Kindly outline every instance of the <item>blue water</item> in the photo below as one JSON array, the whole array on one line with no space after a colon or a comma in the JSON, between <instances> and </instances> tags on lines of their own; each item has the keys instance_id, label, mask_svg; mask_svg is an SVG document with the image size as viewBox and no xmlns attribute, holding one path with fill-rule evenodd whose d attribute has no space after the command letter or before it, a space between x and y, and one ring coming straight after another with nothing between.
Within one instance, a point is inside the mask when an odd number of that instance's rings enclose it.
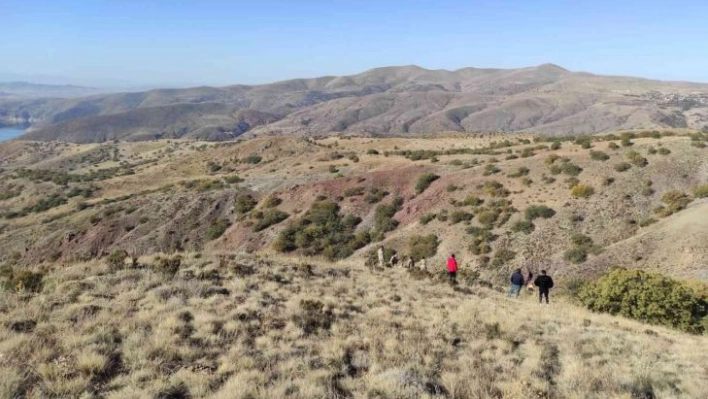
<instances>
[{"instance_id":1,"label":"blue water","mask_svg":"<svg viewBox=\"0 0 708 399\"><path fill-rule=\"evenodd\" d=\"M15 128L11 128L7 127L9 128L0 128L0 142L6 141L24 134L24 130L23 129Z\"/></svg>"}]
</instances>

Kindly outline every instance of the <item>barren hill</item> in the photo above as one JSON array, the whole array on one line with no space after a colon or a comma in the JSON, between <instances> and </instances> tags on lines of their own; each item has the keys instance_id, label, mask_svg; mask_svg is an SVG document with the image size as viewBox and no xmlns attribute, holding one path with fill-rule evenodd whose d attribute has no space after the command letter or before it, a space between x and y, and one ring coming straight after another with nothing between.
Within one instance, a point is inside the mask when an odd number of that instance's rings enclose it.
<instances>
[{"instance_id":1,"label":"barren hill","mask_svg":"<svg viewBox=\"0 0 708 399\"><path fill-rule=\"evenodd\" d=\"M108 139L143 140L156 137L190 137L218 140L245 134L252 136L279 134L318 136L341 132L369 135L418 135L447 131L470 132L535 132L549 135L592 134L622 129L687 128L700 129L708 125L708 84L665 82L627 77L604 76L568 71L553 64L511 70L466 68L453 71L429 70L415 66L377 68L357 75L292 80L257 86L236 85L218 88L208 87L103 95L69 100L53 99L0 101L0 122L31 123L34 131L26 137L33 139L81 142L101 142ZM134 122L125 124L119 114ZM244 112L252 117L242 118Z\"/></svg>"},{"instance_id":2,"label":"barren hill","mask_svg":"<svg viewBox=\"0 0 708 399\"><path fill-rule=\"evenodd\" d=\"M13 141L0 144L0 397L211 398L669 398L705 398L708 356L704 350L708 338L589 311L560 295L614 267L654 270L681 279L706 281L708 226L708 133L656 132L591 137L553 142L526 134L452 134L422 138L322 137L266 137L222 143L182 139L141 142L74 143ZM546 267L556 281L550 306L539 306L534 295L505 298L509 273L518 266L535 272ZM403 261L415 256L418 268L368 268L367 259L380 244ZM459 285L448 285L443 262L451 251L460 259ZM666 309L652 302L656 314Z\"/></svg>"}]
</instances>

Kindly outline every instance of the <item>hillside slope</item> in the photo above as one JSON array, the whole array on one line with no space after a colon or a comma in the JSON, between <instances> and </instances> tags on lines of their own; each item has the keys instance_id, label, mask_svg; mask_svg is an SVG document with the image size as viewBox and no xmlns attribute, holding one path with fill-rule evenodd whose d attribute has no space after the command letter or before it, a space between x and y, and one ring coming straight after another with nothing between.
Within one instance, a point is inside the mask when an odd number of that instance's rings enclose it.
<instances>
[{"instance_id":1,"label":"hillside slope","mask_svg":"<svg viewBox=\"0 0 708 399\"><path fill-rule=\"evenodd\" d=\"M250 136L281 134L316 136L342 132L376 135L416 135L448 131L471 132L512 132L531 131L550 135L591 134L621 129L686 128L701 129L708 124L708 84L665 82L626 77L603 76L568 71L551 63L533 67L507 70L466 68L453 71L429 70L415 66L377 68L357 75L292 80L257 86L202 87L104 95L75 99L40 99L28 101L0 101L0 123L32 123L32 139L84 142L100 142L106 139L105 131L110 131L110 137L134 140L177 136L224 139L248 132ZM234 124L232 119L224 119L220 108L208 108L194 114L185 104L205 104L216 103L228 108L248 110L268 115L246 124ZM180 117L162 120L157 125L149 112L134 111L154 108L155 113L184 113ZM200 120L213 120L213 129L227 133L211 137L199 130ZM102 116L123 115L135 122L127 126L120 118L96 118ZM148 130L150 134L136 134L136 130Z\"/></svg>"},{"instance_id":2,"label":"hillside slope","mask_svg":"<svg viewBox=\"0 0 708 399\"><path fill-rule=\"evenodd\" d=\"M348 262L317 264L238 256L205 257L200 254L185 254L175 276L152 269L159 261L150 257L140 258L135 266L113 271L98 263L81 263L47 272L45 287L37 294L4 294L0 303L0 370L2 374L1 397L77 397L88 394L109 399L154 397L207 398L355 398L362 397L452 398L700 398L708 394L705 379L708 354L698 349L706 346L708 339L582 310L552 297L552 305L540 307L530 295L513 301L482 287L452 287L433 276L421 280L399 268L375 273Z\"/></svg>"}]
</instances>

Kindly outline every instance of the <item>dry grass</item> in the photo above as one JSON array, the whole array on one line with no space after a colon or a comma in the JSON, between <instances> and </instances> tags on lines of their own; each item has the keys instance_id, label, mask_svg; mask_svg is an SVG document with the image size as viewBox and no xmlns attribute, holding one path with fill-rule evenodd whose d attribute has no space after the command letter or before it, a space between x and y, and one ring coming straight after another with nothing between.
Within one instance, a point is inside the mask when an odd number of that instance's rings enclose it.
<instances>
[{"instance_id":1,"label":"dry grass","mask_svg":"<svg viewBox=\"0 0 708 399\"><path fill-rule=\"evenodd\" d=\"M109 272L104 265L78 264L48 274L44 291L31 297L7 293L0 295L0 397L213 398L490 398L630 398L634 397L705 398L708 354L698 349L708 344L707 338L688 335L609 316L592 314L560 300L541 308L530 295L513 301L494 291L477 287L455 288L435 280L416 280L401 268L372 272L348 263L304 265L300 260L226 256L196 259L188 255L179 274L170 279L145 268Z\"/></svg>"}]
</instances>

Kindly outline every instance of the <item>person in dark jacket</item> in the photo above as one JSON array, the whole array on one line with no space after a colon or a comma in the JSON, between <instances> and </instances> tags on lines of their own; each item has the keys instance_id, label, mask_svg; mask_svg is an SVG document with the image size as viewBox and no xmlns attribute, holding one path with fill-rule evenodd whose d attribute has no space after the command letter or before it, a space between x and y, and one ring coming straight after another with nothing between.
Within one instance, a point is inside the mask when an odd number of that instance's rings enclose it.
<instances>
[{"instance_id":1,"label":"person in dark jacket","mask_svg":"<svg viewBox=\"0 0 708 399\"><path fill-rule=\"evenodd\" d=\"M511 276L510 281L511 283L508 294L509 297L513 296L518 297L521 289L524 283L524 278L521 269L516 269Z\"/></svg>"},{"instance_id":2,"label":"person in dark jacket","mask_svg":"<svg viewBox=\"0 0 708 399\"><path fill-rule=\"evenodd\" d=\"M542 303L544 296L547 304L549 304L549 292L551 288L553 288L554 284L553 279L549 276L547 274L546 270L541 270L541 275L538 276L534 282L535 286L539 287L539 303Z\"/></svg>"}]
</instances>

